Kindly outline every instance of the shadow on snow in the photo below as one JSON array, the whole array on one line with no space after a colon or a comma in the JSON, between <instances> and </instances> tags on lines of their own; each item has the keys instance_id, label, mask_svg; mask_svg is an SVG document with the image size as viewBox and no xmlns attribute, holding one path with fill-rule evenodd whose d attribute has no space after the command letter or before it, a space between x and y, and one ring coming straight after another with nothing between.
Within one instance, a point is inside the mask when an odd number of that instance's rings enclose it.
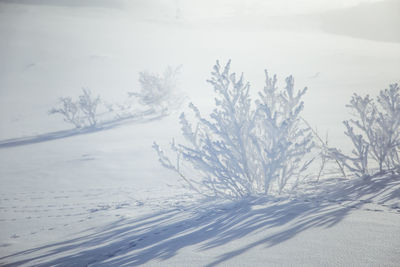
<instances>
[{"instance_id":1,"label":"shadow on snow","mask_svg":"<svg viewBox=\"0 0 400 267\"><path fill-rule=\"evenodd\" d=\"M356 209L363 209L364 204L376 202L384 206L386 201L399 199L398 190L390 190L390 188L400 188L400 177L395 175L382 175L366 179L361 179L345 182L327 184L317 193L305 193L301 196L293 199L268 198L264 197L246 199L241 201L221 203L216 205L206 201L189 206L184 209L172 209L145 216L138 219L122 219L96 231L92 234L88 234L82 237L35 248L4 257L0 259L3 263L10 262L14 265L38 263L42 266L86 266L92 264L110 266L120 266L124 265L133 266L145 264L152 260L166 260L175 256L181 249L191 246L197 251L201 252L225 245L233 241L252 235L252 241L241 240L239 248L225 253L216 258L212 259L208 266L216 265L238 256L255 247L260 246L267 248L280 244L311 228L321 227L326 228L334 226ZM18 256L26 259L17 261Z\"/></svg>"},{"instance_id":2,"label":"shadow on snow","mask_svg":"<svg viewBox=\"0 0 400 267\"><path fill-rule=\"evenodd\" d=\"M60 139L66 138L78 135L88 134L111 129L115 128L124 124L133 123L144 123L162 119L169 114L167 113L163 113L153 112L151 109L140 114L127 116L109 121L101 122L94 127L77 128L66 130L51 132L27 137L13 138L12 139L0 140L0 149L3 148L13 147L26 145L38 143Z\"/></svg>"}]
</instances>

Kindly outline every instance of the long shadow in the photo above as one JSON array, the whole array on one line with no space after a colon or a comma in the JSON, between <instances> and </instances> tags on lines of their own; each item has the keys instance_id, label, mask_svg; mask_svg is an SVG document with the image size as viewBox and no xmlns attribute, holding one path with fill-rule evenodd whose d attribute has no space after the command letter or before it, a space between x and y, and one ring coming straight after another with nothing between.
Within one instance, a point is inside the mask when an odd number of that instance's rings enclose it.
<instances>
[{"instance_id":1,"label":"long shadow","mask_svg":"<svg viewBox=\"0 0 400 267\"><path fill-rule=\"evenodd\" d=\"M6 148L26 145L44 142L60 139L66 138L79 135L89 134L97 132L111 129L115 128L124 124L141 123L145 123L153 121L159 120L167 116L167 113L145 113L145 114L126 116L122 118L116 118L116 119L98 123L95 127L88 127L77 129L77 128L59 131L52 132L25 137L8 139L4 140L0 140L0 148Z\"/></svg>"},{"instance_id":2,"label":"long shadow","mask_svg":"<svg viewBox=\"0 0 400 267\"><path fill-rule=\"evenodd\" d=\"M249 198L242 201L215 205L211 204L196 204L186 210L174 209L160 212L132 220L120 220L96 231L94 234L88 234L81 237L28 250L0 258L0 264L7 266L26 264L40 264L40 266L86 266L90 264L110 266L135 266L148 263L152 260L165 260L173 257L178 254L181 249L192 246L201 251L205 251L225 245L233 241L252 235L252 238L262 237L256 241L251 242L243 240L243 246L211 260L208 266L215 266L258 246L271 247L282 243L309 229L318 227L329 228L339 223L354 210L362 209L364 204L373 202L377 199L382 200L399 200L400 196L392 193L400 187L400 176L392 175L373 177L367 181L359 179L342 185L333 184L325 187L323 192L305 194L300 198L296 198L289 200L262 197L256 198ZM326 191L333 192L328 195ZM347 200L342 199L345 195Z\"/></svg>"}]
</instances>

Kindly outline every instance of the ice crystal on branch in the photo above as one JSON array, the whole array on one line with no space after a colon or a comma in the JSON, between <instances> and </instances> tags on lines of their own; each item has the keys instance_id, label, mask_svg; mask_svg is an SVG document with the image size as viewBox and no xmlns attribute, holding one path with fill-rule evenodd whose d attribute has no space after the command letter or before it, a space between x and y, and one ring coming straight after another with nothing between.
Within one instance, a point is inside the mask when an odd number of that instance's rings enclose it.
<instances>
[{"instance_id":1,"label":"ice crystal on branch","mask_svg":"<svg viewBox=\"0 0 400 267\"><path fill-rule=\"evenodd\" d=\"M266 85L264 91L258 95L260 99L253 103L250 97L250 85L244 79L243 74L239 76L230 72L230 61L222 68L217 60L209 81L216 93L215 108L208 118L202 116L198 108L193 103L189 106L197 119L195 124L190 123L185 114L181 114L180 121L183 135L188 144L178 144L172 143L172 149L176 154L176 164L172 163L156 143L153 147L157 152L162 165L177 172L188 183L191 188L210 196L219 196L231 198L240 198L250 195L262 193L268 194L274 184L279 193L288 185L289 179L298 180L311 161L307 156L313 146L312 138L309 128L302 125L299 115L303 108L301 97L305 94L306 90L295 92L292 76L286 79L286 88L279 90L276 86L276 76L271 81L266 71ZM187 163L200 173L201 180L194 179L192 174L188 175L183 173L181 166L182 162Z\"/></svg>"},{"instance_id":2,"label":"ice crystal on branch","mask_svg":"<svg viewBox=\"0 0 400 267\"><path fill-rule=\"evenodd\" d=\"M349 170L363 176L371 174L371 168L368 164L372 161L379 168L379 172L398 169L400 164L399 156L400 140L400 87L396 84L390 84L389 89L381 90L376 102L368 96L362 97L356 94L353 95L348 107L354 112L355 118L343 122L346 127L345 135L349 137L353 144L354 148L352 152L353 156L347 156L337 149L331 149L331 156L339 161Z\"/></svg>"}]
</instances>

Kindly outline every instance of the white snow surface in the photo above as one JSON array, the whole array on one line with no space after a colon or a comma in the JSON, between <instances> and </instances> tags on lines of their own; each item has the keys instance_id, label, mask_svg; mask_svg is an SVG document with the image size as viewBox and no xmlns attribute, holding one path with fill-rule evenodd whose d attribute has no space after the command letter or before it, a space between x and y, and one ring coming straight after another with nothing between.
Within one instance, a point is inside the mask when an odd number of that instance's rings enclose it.
<instances>
[{"instance_id":1,"label":"white snow surface","mask_svg":"<svg viewBox=\"0 0 400 267\"><path fill-rule=\"evenodd\" d=\"M217 58L223 62L232 58L232 69L244 73L255 90L263 87L263 68L282 77L293 73L296 87L309 87L305 102L304 117L322 133L328 131L331 145L346 145L341 121L349 117L345 106L353 92L375 95L389 84L398 81L400 65L400 44L366 40L330 34L314 29L300 31L251 29L229 27L222 23L147 18L135 10L116 7L74 7L4 3L0 2L0 187L0 265L9 266L259 266L398 266L400 259L400 177L391 173L366 179L334 177L304 183L292 194L273 197L254 197L235 202L205 199L186 188L175 174L161 167L151 146L154 140L166 148L171 138L179 136L178 111L166 117L126 121L101 129L78 133L72 129L59 117L46 115L60 96L77 96L83 86L110 102L124 100L127 92L138 88L138 72L144 70L162 72L167 65L182 66L180 89L202 110L211 110L213 103L212 88L205 82Z\"/></svg>"}]
</instances>

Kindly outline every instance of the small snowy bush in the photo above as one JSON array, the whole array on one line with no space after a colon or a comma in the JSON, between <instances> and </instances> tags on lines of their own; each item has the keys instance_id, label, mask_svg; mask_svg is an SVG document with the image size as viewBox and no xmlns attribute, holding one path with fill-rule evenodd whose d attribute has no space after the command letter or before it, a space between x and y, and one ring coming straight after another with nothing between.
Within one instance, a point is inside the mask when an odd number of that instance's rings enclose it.
<instances>
[{"instance_id":1,"label":"small snowy bush","mask_svg":"<svg viewBox=\"0 0 400 267\"><path fill-rule=\"evenodd\" d=\"M391 84L388 89L382 90L375 101L368 96L362 97L356 94L353 95L348 107L353 111L355 118L343 122L346 128L345 134L350 138L354 148L351 156L346 155L337 149L331 149L331 156L339 161L349 170L361 176L365 176L371 174L371 169L368 164L372 161L379 168L379 172L390 170L399 169L400 162L399 158L400 140L400 87L396 84Z\"/></svg>"},{"instance_id":2,"label":"small snowy bush","mask_svg":"<svg viewBox=\"0 0 400 267\"><path fill-rule=\"evenodd\" d=\"M181 101L179 95L177 91L177 77L179 73L180 67L176 68L168 67L162 76L158 74L152 73L145 71L139 73L139 81L141 88L139 92L130 92L129 95L137 98L141 104L145 106L150 108L151 110L164 113L176 105L180 105Z\"/></svg>"},{"instance_id":3,"label":"small snowy bush","mask_svg":"<svg viewBox=\"0 0 400 267\"><path fill-rule=\"evenodd\" d=\"M98 106L101 101L99 96L93 97L89 89L82 89L83 94L79 96L78 100L74 100L70 97L61 97L60 100L61 107L53 108L49 111L49 114L59 114L63 115L65 122L72 123L76 128L89 127L95 127L97 123L97 117L98 115L96 111Z\"/></svg>"},{"instance_id":4,"label":"small snowy bush","mask_svg":"<svg viewBox=\"0 0 400 267\"><path fill-rule=\"evenodd\" d=\"M90 90L86 89L81 89L83 90L83 94L79 96L79 105L80 109L84 115L84 117L88 123L90 127L95 127L97 123L96 112L98 106L100 102L100 98L99 96L95 97L92 97Z\"/></svg>"},{"instance_id":5,"label":"small snowy bush","mask_svg":"<svg viewBox=\"0 0 400 267\"><path fill-rule=\"evenodd\" d=\"M303 108L302 96L306 93L306 89L295 92L293 78L287 77L285 88L279 90L276 86L276 75L271 79L266 71L266 85L263 92L259 92L259 98L255 103L251 101L248 83L244 81L243 75L237 77L235 73L230 73L230 61L222 69L218 61L212 73L212 78L208 81L213 87L216 94L214 111L210 114L209 119L203 117L197 107L192 104L188 105L194 113L196 120L195 124L190 123L184 113L179 117L183 134L188 144L177 144L173 141L171 146L176 155L176 162L172 162L155 142L153 147L157 151L161 164L165 167L175 171L180 175L190 188L209 196L219 196L231 198L240 198L250 195L263 193L268 195L274 187L280 194L289 184L293 187L302 176L312 160L308 156L313 144L310 129L303 124L299 116ZM185 174L182 167L184 163L188 163L192 170L198 170L201 178L196 180L193 173Z\"/></svg>"},{"instance_id":6,"label":"small snowy bush","mask_svg":"<svg viewBox=\"0 0 400 267\"><path fill-rule=\"evenodd\" d=\"M56 108L52 108L49 112L49 114L59 114L63 115L64 119L64 121L68 123L72 123L76 128L80 128L82 124L82 120L79 114L79 108L78 104L74 101L73 101L71 97L61 97L59 100L61 107Z\"/></svg>"}]
</instances>

